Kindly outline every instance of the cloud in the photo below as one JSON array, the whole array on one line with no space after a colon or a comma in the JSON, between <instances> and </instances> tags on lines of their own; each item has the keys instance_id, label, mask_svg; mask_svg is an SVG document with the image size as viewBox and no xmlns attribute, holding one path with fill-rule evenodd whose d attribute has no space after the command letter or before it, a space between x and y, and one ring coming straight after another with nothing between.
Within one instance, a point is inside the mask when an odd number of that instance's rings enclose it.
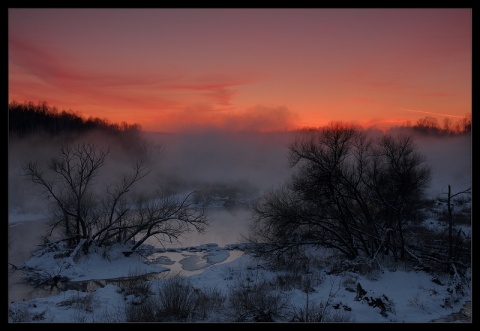
<instances>
[{"instance_id":1,"label":"cloud","mask_svg":"<svg viewBox=\"0 0 480 331\"><path fill-rule=\"evenodd\" d=\"M367 97L349 97L348 100L355 103L366 104L372 104L376 103L375 99Z\"/></svg>"},{"instance_id":2,"label":"cloud","mask_svg":"<svg viewBox=\"0 0 480 331\"><path fill-rule=\"evenodd\" d=\"M165 69L152 71L140 70L133 72L127 68L114 71L88 59L78 61L67 52L49 45L39 46L37 42L9 36L9 100L26 101L45 101L61 109L75 109L88 116L107 118L115 122L124 121L150 125L157 121L164 121L169 118L171 113L180 112L183 123L186 120L184 110L191 112L192 107L224 109L231 107L233 99L240 91L234 87L252 83L258 79L247 74L234 75L217 73L206 75L192 75ZM218 126L218 120L214 120L213 125ZM208 118L202 117L201 122Z\"/></svg>"},{"instance_id":3,"label":"cloud","mask_svg":"<svg viewBox=\"0 0 480 331\"><path fill-rule=\"evenodd\" d=\"M452 93L438 92L426 92L424 93L412 93L413 95L421 97L449 97L454 96L456 95Z\"/></svg>"},{"instance_id":4,"label":"cloud","mask_svg":"<svg viewBox=\"0 0 480 331\"><path fill-rule=\"evenodd\" d=\"M296 115L291 112L288 108L283 106L274 107L270 107L259 105L245 111L239 115L227 116L225 126L231 130L240 131L271 131L284 130L293 126L297 117Z\"/></svg>"},{"instance_id":5,"label":"cloud","mask_svg":"<svg viewBox=\"0 0 480 331\"><path fill-rule=\"evenodd\" d=\"M187 106L181 114L173 113L168 119L174 128L181 131L207 131L211 130L218 131L232 131L236 132L245 131L282 131L294 127L299 117L284 106L268 106L260 105L241 111L236 111L232 108L215 108L210 104L202 104L198 104Z\"/></svg>"},{"instance_id":6,"label":"cloud","mask_svg":"<svg viewBox=\"0 0 480 331\"><path fill-rule=\"evenodd\" d=\"M431 112L419 110L402 108L396 108L399 110L411 112L427 114L439 116L452 117L458 118L462 118L465 116L460 116L456 115L441 113Z\"/></svg>"}]
</instances>

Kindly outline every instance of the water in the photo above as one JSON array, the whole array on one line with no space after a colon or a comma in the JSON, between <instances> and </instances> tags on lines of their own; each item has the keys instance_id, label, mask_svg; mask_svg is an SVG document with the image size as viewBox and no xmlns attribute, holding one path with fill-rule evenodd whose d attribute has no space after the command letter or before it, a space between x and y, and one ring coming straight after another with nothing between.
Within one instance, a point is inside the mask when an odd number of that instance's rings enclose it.
<instances>
[{"instance_id":1,"label":"water","mask_svg":"<svg viewBox=\"0 0 480 331\"><path fill-rule=\"evenodd\" d=\"M43 232L43 227L46 220L42 219L31 220L9 224L8 234L9 238L9 242L8 263L16 265L25 262L38 247L41 242L38 235ZM30 285L25 283L22 279L24 272L21 270L16 270L9 265L8 274L8 302L16 301L29 300L36 297L45 297L50 295L50 292L41 288L34 288Z\"/></svg>"},{"instance_id":2,"label":"water","mask_svg":"<svg viewBox=\"0 0 480 331\"><path fill-rule=\"evenodd\" d=\"M214 243L221 247L230 244L246 242L243 238L247 231L250 212L244 208L231 209L219 208L210 208L208 213L211 223L205 234L201 235L194 232L189 233L182 237L180 243L162 243L161 248L193 247L210 243ZM28 260L33 252L38 249L41 242L39 235L44 233L45 219L38 219L15 222L9 225L9 240L11 244L8 256L9 264L18 265ZM149 275L149 279L171 277L176 275L189 276L203 272L206 268L202 268L202 252L198 252L194 255L186 250L182 252L169 252L154 254L150 259L154 259L164 256L163 264L171 270L154 275ZM50 288L36 288L22 280L24 270L16 270L9 265L8 274L8 303L53 295L58 293L57 288L50 292ZM112 279L110 280L99 280L84 282L70 282L66 284L59 284L60 290L71 289L86 291L92 291L107 284L124 281L126 279ZM229 256L218 264L227 263L241 256L243 252L236 250L231 250ZM161 246L152 240L147 241L150 245ZM197 258L199 266L195 267L195 258Z\"/></svg>"},{"instance_id":3,"label":"water","mask_svg":"<svg viewBox=\"0 0 480 331\"><path fill-rule=\"evenodd\" d=\"M172 243L164 242L160 245L151 238L146 241L146 243L164 248L170 248L196 246L212 243L216 243L220 247L224 246L228 244L241 243L245 242L244 236L247 234L250 215L250 211L245 208L228 209L222 208L210 208L208 211L208 215L211 220L211 223L204 234L199 234L195 232L188 233L181 237L179 243Z\"/></svg>"}]
</instances>

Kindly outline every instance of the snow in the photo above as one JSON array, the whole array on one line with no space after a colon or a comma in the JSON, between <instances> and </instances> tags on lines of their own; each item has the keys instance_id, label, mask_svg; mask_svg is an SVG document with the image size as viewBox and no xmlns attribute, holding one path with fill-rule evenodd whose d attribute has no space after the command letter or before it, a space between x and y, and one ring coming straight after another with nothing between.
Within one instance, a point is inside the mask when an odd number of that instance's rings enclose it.
<instances>
[{"instance_id":1,"label":"snow","mask_svg":"<svg viewBox=\"0 0 480 331\"><path fill-rule=\"evenodd\" d=\"M122 252L123 247L117 246L108 250L96 248L86 259L83 255L75 261L71 258L53 257L56 251L38 250L19 267L27 267L53 276L59 274L70 279L70 284L91 281L87 291L67 289L61 281L52 291L46 287L43 296L14 302L9 299L9 322L24 321L35 323L69 322L123 322L122 317L129 302L140 299L123 294L120 281L129 277L148 274L154 276L148 280L152 289L158 289L168 279L177 275L188 279L193 287L199 289L214 289L226 295L247 280L253 284L265 280L273 283L281 278L282 272L268 269L246 252L247 244L235 243L220 246L214 242L196 246L169 248L157 248L149 246L127 257ZM438 320L458 312L467 301L471 301L470 284L464 284L464 296L452 291L449 275L433 275L422 271L405 269L383 261L383 266L375 271L363 273L351 272L331 273L332 268L325 266L303 275L311 278L311 291L289 284L283 290L277 287L275 291L284 295L292 312L304 310L307 302L312 307L326 305L332 314L336 313L345 322L387 323L392 322L407 322L420 323ZM358 283L366 292L365 297L386 298L391 304L382 316L380 307L370 306L366 300L357 300L356 287ZM208 319L199 322L232 322L220 314L212 314ZM11 229L15 229L19 222L10 223ZM330 253L316 250L317 256ZM329 255L324 255L324 261L332 261ZM456 322L471 322L466 318Z\"/></svg>"},{"instance_id":2,"label":"snow","mask_svg":"<svg viewBox=\"0 0 480 331\"><path fill-rule=\"evenodd\" d=\"M344 322L365 323L417 323L453 321L459 323L471 323L471 315L458 314L464 305L472 301L471 276L467 274L463 286L463 294L456 288L452 287L452 276L445 274L434 274L379 259L377 269L373 270L331 272L339 261L331 252L322 250L311 252L321 262L312 266L310 272L297 271L304 281L310 281L310 288L296 284L282 271L272 271L248 254L248 246L238 239L240 232L246 230L237 223L236 218L248 219L248 212L243 209L236 209L234 218L223 203L212 203L212 207L217 208L216 220L203 236L190 235L181 245L146 246L128 257L123 254L125 247L115 246L108 250L97 248L86 258L80 253L78 260L67 257L53 257L59 252L38 250L39 238L44 231L39 227L45 220L45 215L36 213L19 213L10 208L8 216L8 235L13 247L9 247L9 263L19 267L31 268L44 275L59 275L69 279L69 285L60 281L57 287L34 288L22 281L23 270L14 268L9 264L8 322L52 323L103 322L125 322L125 307L141 299L125 292L122 283L133 277L148 275L146 279L154 294L172 277L179 276L187 279L195 289L216 289L225 296L244 285L252 285L264 281L278 286L272 288L272 292L284 296L289 310L298 313L305 310L307 304L319 311L321 306L328 308L330 315ZM471 165L463 166L466 150L470 151L470 145L463 140L449 142L449 152L437 153L439 147L444 148L445 143L439 144L437 149L431 148L428 142L423 143L435 168L432 192L437 192L447 184L457 182L456 191L471 185ZM380 308L357 299L357 287L358 283L366 292L363 298L388 298L389 306L383 315ZM220 311L213 313L201 322L232 322L231 318ZM430 228L444 231L446 226L434 219L428 219L424 224ZM8 189L12 201L24 201L13 194L24 192L13 185ZM184 162L178 164L194 165L199 168L208 168L211 173L227 175L194 162ZM264 166L277 179L278 174L272 160L272 165ZM471 234L472 228L466 225L459 225L464 233ZM259 172L258 178L269 178L267 172ZM240 171L233 167L235 175Z\"/></svg>"}]
</instances>

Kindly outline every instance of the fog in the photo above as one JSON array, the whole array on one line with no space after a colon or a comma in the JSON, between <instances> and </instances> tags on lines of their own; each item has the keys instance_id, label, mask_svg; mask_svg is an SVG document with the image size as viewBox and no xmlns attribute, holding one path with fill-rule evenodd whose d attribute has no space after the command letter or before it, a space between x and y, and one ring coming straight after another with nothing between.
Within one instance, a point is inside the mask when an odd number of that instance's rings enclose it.
<instances>
[{"instance_id":1,"label":"fog","mask_svg":"<svg viewBox=\"0 0 480 331\"><path fill-rule=\"evenodd\" d=\"M247 204L267 190L280 186L289 178L291 171L288 166L288 147L295 137L293 132L263 133L228 133L216 131L175 134L143 133L150 146L146 165L151 172L136 185L136 192L157 190L178 193L196 191L200 198L204 198L210 203L207 213L211 223L206 232L200 235L194 232L186 233L178 243L156 242L151 238L145 243L160 244L165 247L186 247L212 243L222 246L234 243L242 243L247 235L251 214ZM41 136L36 136L29 139L10 139L8 147L8 214L10 226L19 226L22 234L9 237L9 243L15 241L15 249L9 252L9 262L17 264L24 261L40 241L39 237L47 232L40 228L40 221L48 216L48 209L41 190L22 175L23 162L36 160L45 168L45 162L58 155L60 147L65 143L65 139L55 140ZM471 187L472 173L472 150L471 135L450 137L436 137L414 136L419 152L424 154L432 172L432 179L428 193L433 197L437 197L451 186L453 194ZM107 184L112 184L131 168L141 155L100 134L91 134L77 140L94 142L103 148L110 148L105 164L97 179L95 188L104 192ZM20 282L20 274L9 275L9 288L20 298L48 295ZM30 223L20 221L36 220Z\"/></svg>"},{"instance_id":2,"label":"fog","mask_svg":"<svg viewBox=\"0 0 480 331\"><path fill-rule=\"evenodd\" d=\"M164 135L152 134L145 134L146 138L156 143L162 143L164 148L156 170L157 182L161 185L166 185L168 189L206 191L215 189L240 193L260 194L264 191L279 185L288 177L289 172L287 159L288 151L288 145L293 137L293 133L229 133L214 131L200 133L191 133Z\"/></svg>"},{"instance_id":3,"label":"fog","mask_svg":"<svg viewBox=\"0 0 480 331\"><path fill-rule=\"evenodd\" d=\"M204 196L222 196L230 198L223 206L233 212L236 203L246 202L260 195L267 190L282 185L291 173L287 163L288 147L295 137L293 132L262 133L256 132L231 133L211 130L204 132L170 134L162 133L143 133L150 145L150 152L147 166L151 173L136 184L136 191L149 190L160 190L176 193L195 191ZM422 136L416 135L414 138L420 153L424 154L432 170L432 178L429 193L433 196L446 192L448 185L452 185L452 192L463 190L471 186L472 160L472 147L470 135L443 137ZM40 136L36 136L30 139L10 139L8 148L8 199L9 217L15 217L11 214L42 213L47 212L39 187L35 187L29 180L22 176L22 164L27 161L36 160L43 164L52 157L58 155L59 148L64 141L54 140ZM111 149L101 173L98 177L96 187L101 190L131 169L138 156L134 151L123 148L114 141L94 134L84 138Z\"/></svg>"},{"instance_id":4,"label":"fog","mask_svg":"<svg viewBox=\"0 0 480 331\"><path fill-rule=\"evenodd\" d=\"M448 192L448 185L450 185L453 193L467 189L472 186L472 141L471 135L459 135L461 136L443 137L433 137L415 136L415 141L418 146L420 152L426 156L427 162L430 166L432 171L431 176L432 178L430 187L428 191L433 197Z\"/></svg>"}]
</instances>

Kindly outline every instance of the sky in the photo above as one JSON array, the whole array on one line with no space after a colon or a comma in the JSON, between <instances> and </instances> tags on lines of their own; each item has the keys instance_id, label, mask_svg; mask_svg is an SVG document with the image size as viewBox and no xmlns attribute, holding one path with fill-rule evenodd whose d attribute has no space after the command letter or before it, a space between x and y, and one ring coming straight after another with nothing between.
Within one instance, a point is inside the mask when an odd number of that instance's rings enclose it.
<instances>
[{"instance_id":1,"label":"sky","mask_svg":"<svg viewBox=\"0 0 480 331\"><path fill-rule=\"evenodd\" d=\"M50 9L8 8L9 101L45 102L62 110L72 110L85 117L97 117L113 122L137 123L146 131L178 132L188 130L217 129L231 131L269 131L321 126L333 121L353 122L360 125L384 128L394 125L413 124L420 118L431 116L441 121L446 117L457 120L472 113L472 10L468 8L384 9L367 8L351 9L312 8L308 9L243 9L178 9L162 8L140 9Z\"/></svg>"}]
</instances>

